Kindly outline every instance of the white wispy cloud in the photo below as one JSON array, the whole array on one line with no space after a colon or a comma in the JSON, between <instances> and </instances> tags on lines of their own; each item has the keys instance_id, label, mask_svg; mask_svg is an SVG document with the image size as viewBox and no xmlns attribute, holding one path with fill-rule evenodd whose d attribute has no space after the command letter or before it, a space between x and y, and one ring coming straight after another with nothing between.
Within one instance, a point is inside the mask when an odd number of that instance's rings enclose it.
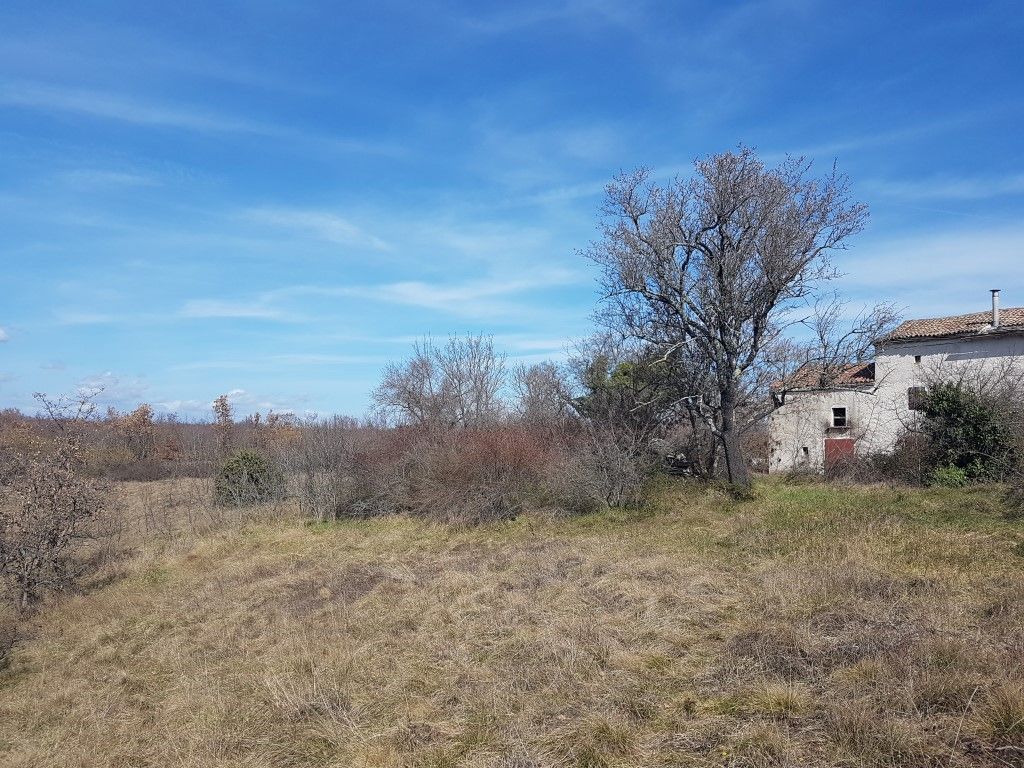
<instances>
[{"instance_id":1,"label":"white wispy cloud","mask_svg":"<svg viewBox=\"0 0 1024 768\"><path fill-rule=\"evenodd\" d=\"M546 2L531 4L521 3L499 6L499 10L466 17L461 20L464 28L475 33L490 35L503 35L519 32L526 28L540 25L549 26L553 23L569 21L592 24L597 23L627 26L638 23L640 8L634 4L627 8L613 0L563 0L559 2Z\"/></svg>"},{"instance_id":2,"label":"white wispy cloud","mask_svg":"<svg viewBox=\"0 0 1024 768\"><path fill-rule=\"evenodd\" d=\"M311 353L291 353L271 356L270 361L291 365L356 365L370 363L380 363L386 361L386 357L375 355L358 355Z\"/></svg>"},{"instance_id":3,"label":"white wispy cloud","mask_svg":"<svg viewBox=\"0 0 1024 768\"><path fill-rule=\"evenodd\" d=\"M0 82L0 105L44 111L69 113L145 126L178 129L210 134L244 134L286 140L328 151L389 155L401 155L405 152L401 147L383 142L317 134L300 128L259 120L253 120L205 110L182 104L168 104L106 91L69 87L26 81Z\"/></svg>"},{"instance_id":4,"label":"white wispy cloud","mask_svg":"<svg viewBox=\"0 0 1024 768\"><path fill-rule=\"evenodd\" d=\"M571 185L580 172L590 173L596 168L604 168L629 152L630 125L614 120L583 122L571 119L538 126L536 122L510 124L509 115L525 110L516 96L508 96L500 102L492 105L474 121L470 164L489 183L494 181L517 190L535 191Z\"/></svg>"},{"instance_id":5,"label":"white wispy cloud","mask_svg":"<svg viewBox=\"0 0 1024 768\"><path fill-rule=\"evenodd\" d=\"M375 250L384 251L391 249L389 244L380 238L365 231L360 227L344 217L328 211L318 210L267 207L250 209L242 213L242 218L258 223L302 233L329 242L342 245L367 247Z\"/></svg>"},{"instance_id":6,"label":"white wispy cloud","mask_svg":"<svg viewBox=\"0 0 1024 768\"><path fill-rule=\"evenodd\" d=\"M598 199L602 196L609 180L591 182L555 187L532 193L510 201L513 204L545 206L576 202L581 199L590 198Z\"/></svg>"},{"instance_id":7,"label":"white wispy cloud","mask_svg":"<svg viewBox=\"0 0 1024 768\"><path fill-rule=\"evenodd\" d=\"M10 336L7 330L0 326L0 343L6 342L10 340Z\"/></svg>"},{"instance_id":8,"label":"white wispy cloud","mask_svg":"<svg viewBox=\"0 0 1024 768\"><path fill-rule=\"evenodd\" d=\"M75 187L148 187L157 186L161 183L156 177L138 172L95 168L82 168L62 173L58 176L62 182Z\"/></svg>"},{"instance_id":9,"label":"white wispy cloud","mask_svg":"<svg viewBox=\"0 0 1024 768\"><path fill-rule=\"evenodd\" d=\"M306 366L327 366L372 364L384 362L389 358L378 355L362 355L296 352L298 353L277 354L244 360L220 360L196 361L170 366L170 370L265 370L269 367L278 366L282 368L299 365Z\"/></svg>"},{"instance_id":10,"label":"white wispy cloud","mask_svg":"<svg viewBox=\"0 0 1024 768\"><path fill-rule=\"evenodd\" d=\"M135 377L124 377L109 370L101 373L89 375L79 380L76 387L79 394L90 396L95 404L103 406L109 405L121 408L133 406L144 400L149 386L145 380Z\"/></svg>"},{"instance_id":11,"label":"white wispy cloud","mask_svg":"<svg viewBox=\"0 0 1024 768\"><path fill-rule=\"evenodd\" d=\"M207 360L203 361L195 361L168 366L168 370L177 371L208 370L237 370L253 368L259 364L249 360Z\"/></svg>"},{"instance_id":12,"label":"white wispy cloud","mask_svg":"<svg viewBox=\"0 0 1024 768\"><path fill-rule=\"evenodd\" d=\"M1024 194L1024 173L993 177L954 177L942 176L929 179L908 181L886 180L878 180L863 182L866 188L878 194L903 200L979 200Z\"/></svg>"},{"instance_id":13,"label":"white wispy cloud","mask_svg":"<svg viewBox=\"0 0 1024 768\"><path fill-rule=\"evenodd\" d=\"M257 411L273 411L277 413L300 413L303 405L307 402L308 398L303 395L285 397L255 393L240 387L234 387L225 393L232 405L239 414ZM213 401L205 403L204 411L209 412ZM183 403L188 401L173 401L172 402ZM160 403L166 405L171 403Z\"/></svg>"},{"instance_id":14,"label":"white wispy cloud","mask_svg":"<svg viewBox=\"0 0 1024 768\"><path fill-rule=\"evenodd\" d=\"M62 311L58 311L56 317L58 323L62 325L93 325L115 323L127 319L122 316L108 313L96 312Z\"/></svg>"},{"instance_id":15,"label":"white wispy cloud","mask_svg":"<svg viewBox=\"0 0 1024 768\"><path fill-rule=\"evenodd\" d=\"M299 308L305 299L316 297L352 298L374 303L408 306L461 317L489 318L512 315L521 315L531 311L526 300L528 294L580 282L583 278L574 270L555 268L529 270L523 277L492 276L457 282L403 281L357 286L305 285L288 286L260 293L247 300L195 299L186 301L176 314L182 318L209 319L221 318L274 320L284 322L301 322L308 318Z\"/></svg>"},{"instance_id":16,"label":"white wispy cloud","mask_svg":"<svg viewBox=\"0 0 1024 768\"><path fill-rule=\"evenodd\" d=\"M1024 227L975 227L949 228L860 244L837 261L845 275L836 283L842 291L870 301L892 301L905 308L909 316L925 317L985 310L989 299L988 288L1001 288L1007 306L1024 306L1024 275L1020 268L1024 252Z\"/></svg>"},{"instance_id":17,"label":"white wispy cloud","mask_svg":"<svg viewBox=\"0 0 1024 768\"><path fill-rule=\"evenodd\" d=\"M163 126L207 132L233 132L264 133L268 128L261 124L206 112L183 106L166 106L101 91L54 86L40 83L18 82L0 83L0 105L69 112L144 125Z\"/></svg>"},{"instance_id":18,"label":"white wispy cloud","mask_svg":"<svg viewBox=\"0 0 1024 768\"><path fill-rule=\"evenodd\" d=\"M58 71L71 75L83 72L97 73L113 77L122 76L127 65L133 73L161 77L181 75L250 87L306 94L322 94L323 90L312 86L308 80L285 76L254 62L228 57L228 51L218 51L214 56L208 48L187 45L184 41L168 39L164 34L154 34L135 23L120 25L107 20L102 26L55 28L43 29L36 25L26 34L11 35L0 50L0 62L8 70L30 73L42 70Z\"/></svg>"},{"instance_id":19,"label":"white wispy cloud","mask_svg":"<svg viewBox=\"0 0 1024 768\"><path fill-rule=\"evenodd\" d=\"M156 410L163 413L196 416L205 416L209 417L211 412L211 402L198 399L169 399L155 401L152 405Z\"/></svg>"},{"instance_id":20,"label":"white wispy cloud","mask_svg":"<svg viewBox=\"0 0 1024 768\"><path fill-rule=\"evenodd\" d=\"M250 302L213 299L187 300L179 312L179 317L210 319L220 318L249 319L287 320L296 319L293 315L280 308L265 305L259 301Z\"/></svg>"},{"instance_id":21,"label":"white wispy cloud","mask_svg":"<svg viewBox=\"0 0 1024 768\"><path fill-rule=\"evenodd\" d=\"M373 285L336 287L324 286L294 286L273 292L275 296L323 295L328 296L345 296L383 303L417 307L457 315L486 317L523 309L519 306L510 306L504 299L579 282L582 278L575 270L557 268L527 270L527 275L520 277L493 276L457 282L402 281Z\"/></svg>"}]
</instances>

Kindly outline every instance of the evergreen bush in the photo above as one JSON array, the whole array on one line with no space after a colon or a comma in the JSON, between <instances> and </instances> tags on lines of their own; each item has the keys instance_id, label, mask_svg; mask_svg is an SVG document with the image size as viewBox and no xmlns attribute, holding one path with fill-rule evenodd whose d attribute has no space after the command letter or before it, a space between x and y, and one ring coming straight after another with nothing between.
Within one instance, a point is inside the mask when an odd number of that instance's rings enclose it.
<instances>
[{"instance_id":1,"label":"evergreen bush","mask_svg":"<svg viewBox=\"0 0 1024 768\"><path fill-rule=\"evenodd\" d=\"M227 459L221 467L215 479L215 502L219 505L227 505L242 506L279 500L285 496L285 479L282 472L268 459L255 451L244 450Z\"/></svg>"},{"instance_id":2,"label":"evergreen bush","mask_svg":"<svg viewBox=\"0 0 1024 768\"><path fill-rule=\"evenodd\" d=\"M995 406L969 387L956 383L942 383L929 387L924 399L924 431L930 441L929 462L932 475L943 472L951 478L950 469L960 469L966 482L986 482L1004 480L1015 465L1014 434Z\"/></svg>"}]
</instances>

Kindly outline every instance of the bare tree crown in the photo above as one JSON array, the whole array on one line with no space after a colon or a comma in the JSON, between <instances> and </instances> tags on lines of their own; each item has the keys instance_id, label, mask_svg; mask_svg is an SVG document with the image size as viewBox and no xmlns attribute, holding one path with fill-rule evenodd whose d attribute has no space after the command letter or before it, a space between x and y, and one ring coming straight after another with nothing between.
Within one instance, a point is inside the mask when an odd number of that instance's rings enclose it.
<instances>
[{"instance_id":1,"label":"bare tree crown","mask_svg":"<svg viewBox=\"0 0 1024 768\"><path fill-rule=\"evenodd\" d=\"M774 168L767 168L750 147L697 160L693 177L662 186L653 183L647 169L622 174L608 185L600 238L586 254L601 266L605 305L601 318L613 329L654 346L666 357L695 362L707 371L715 391L692 402L712 405L714 413L705 415L711 429L722 438L727 456L739 446L725 435L735 431L735 413L747 371L756 364L766 347L777 341L785 312L811 296L821 281L835 275L828 256L865 225L867 206L850 200L847 180L834 169L822 178L812 177L810 161L790 157ZM749 481L745 471L737 471L742 485Z\"/></svg>"},{"instance_id":2,"label":"bare tree crown","mask_svg":"<svg viewBox=\"0 0 1024 768\"><path fill-rule=\"evenodd\" d=\"M506 384L505 357L494 350L493 339L479 335L462 338L453 337L441 348L427 340L415 343L412 356L407 361L389 364L385 370L383 380L373 393L373 399L379 411L404 423L422 426L458 427L475 426L494 420L502 413L501 391Z\"/></svg>"},{"instance_id":3,"label":"bare tree crown","mask_svg":"<svg viewBox=\"0 0 1024 768\"><path fill-rule=\"evenodd\" d=\"M827 255L865 225L867 207L849 201L847 180L834 170L822 179L809 178L810 162L794 157L769 170L749 147L697 160L693 178L661 187L652 183L647 169L621 175L608 186L602 239L587 254L603 268L603 284L612 315L632 335L655 344L679 344L690 341L707 351L722 375L735 375L735 369L749 366L776 328L773 320L794 301L810 295L819 280L834 275Z\"/></svg>"}]
</instances>

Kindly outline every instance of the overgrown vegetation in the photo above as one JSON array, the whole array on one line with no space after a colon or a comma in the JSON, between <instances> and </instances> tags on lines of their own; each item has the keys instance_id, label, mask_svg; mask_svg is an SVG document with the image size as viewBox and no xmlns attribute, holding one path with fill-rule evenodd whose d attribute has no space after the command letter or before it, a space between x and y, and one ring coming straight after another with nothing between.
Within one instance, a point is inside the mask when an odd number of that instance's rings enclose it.
<instances>
[{"instance_id":1,"label":"overgrown vegetation","mask_svg":"<svg viewBox=\"0 0 1024 768\"><path fill-rule=\"evenodd\" d=\"M494 352L490 339L453 337L444 347L417 344L410 358L389 367L375 395L378 421L364 424L335 419L301 429L301 506L318 520L403 513L462 524L509 519L530 508L550 508L569 513L592 512L607 506L635 506L641 502L641 489L659 467L662 458L657 441L668 434L672 422L664 418L659 403L646 402L658 392L648 379L652 366L634 349L600 339L581 349L562 370L548 363L518 369L509 377L502 357Z\"/></svg>"},{"instance_id":2,"label":"overgrown vegetation","mask_svg":"<svg viewBox=\"0 0 1024 768\"><path fill-rule=\"evenodd\" d=\"M931 476L943 484L964 484L968 482L987 482L1004 480L1010 475L1018 460L1012 421L1008 421L995 402L990 401L981 393L962 382L941 381L929 387L924 398L924 416L922 430L929 442L929 459L933 468Z\"/></svg>"},{"instance_id":3,"label":"overgrown vegetation","mask_svg":"<svg viewBox=\"0 0 1024 768\"><path fill-rule=\"evenodd\" d=\"M404 516L306 525L295 505L213 508L209 482L182 479L120 486L120 507L142 526L132 537L133 559L110 563L90 578L85 594L47 609L0 674L0 763L6 766L191 765L420 767L426 765L579 767L583 766L952 766L1012 766L1024 747L1020 726L1024 672L1024 561L1016 552L1024 531L1002 517L998 496L990 487L898 489L759 482L752 501L740 502L688 480L665 481L642 512L617 509L570 519L529 512L515 520L454 528Z\"/></svg>"},{"instance_id":4,"label":"overgrown vegetation","mask_svg":"<svg viewBox=\"0 0 1024 768\"><path fill-rule=\"evenodd\" d=\"M250 450L237 452L223 463L214 480L214 497L217 504L226 505L251 505L280 500L286 492L285 478L282 472L266 457L260 453Z\"/></svg>"},{"instance_id":5,"label":"overgrown vegetation","mask_svg":"<svg viewBox=\"0 0 1024 768\"><path fill-rule=\"evenodd\" d=\"M107 503L106 484L83 473L78 425L87 418L91 405L86 398L71 405L39 397L50 419L49 426L53 434L46 453L17 453L1 445L0 500L0 574L18 611L27 612L48 592L65 590L73 584L83 567L79 557L83 542L97 534L96 522ZM0 637L0 646L9 644Z\"/></svg>"}]
</instances>

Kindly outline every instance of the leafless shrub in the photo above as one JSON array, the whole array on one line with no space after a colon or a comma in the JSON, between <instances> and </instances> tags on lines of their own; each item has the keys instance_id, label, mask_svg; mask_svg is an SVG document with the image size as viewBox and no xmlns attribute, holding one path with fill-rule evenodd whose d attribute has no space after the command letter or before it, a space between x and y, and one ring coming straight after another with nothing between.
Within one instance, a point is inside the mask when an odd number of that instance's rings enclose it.
<instances>
[{"instance_id":1,"label":"leafless shrub","mask_svg":"<svg viewBox=\"0 0 1024 768\"><path fill-rule=\"evenodd\" d=\"M8 606L0 605L0 672L9 664L10 655L21 638L21 629L18 617Z\"/></svg>"},{"instance_id":2,"label":"leafless shrub","mask_svg":"<svg viewBox=\"0 0 1024 768\"><path fill-rule=\"evenodd\" d=\"M51 401L40 395L40 399L59 433L56 448L52 454L15 457L15 464L8 476L4 496L0 504L0 573L12 591L18 610L27 610L48 590L61 590L70 586L81 572L81 564L76 558L82 543L95 533L93 525L106 503L106 488L104 483L84 474L80 453L80 437L82 424L91 412L91 403L86 397L71 405Z\"/></svg>"},{"instance_id":3,"label":"leafless shrub","mask_svg":"<svg viewBox=\"0 0 1024 768\"><path fill-rule=\"evenodd\" d=\"M631 506L639 504L646 475L630 456L623 453L620 447L613 442L600 443L593 440L571 446L552 462L544 477L545 498L550 506L561 511L576 514L593 513L605 507Z\"/></svg>"},{"instance_id":4,"label":"leafless shrub","mask_svg":"<svg viewBox=\"0 0 1024 768\"><path fill-rule=\"evenodd\" d=\"M929 464L929 447L927 439L921 434L914 432L905 432L898 438L894 450L890 452L849 457L830 465L826 472L826 478L832 481L856 483L883 483L900 486L909 485L920 485L928 470Z\"/></svg>"},{"instance_id":5,"label":"leafless shrub","mask_svg":"<svg viewBox=\"0 0 1024 768\"><path fill-rule=\"evenodd\" d=\"M548 461L548 446L539 433L526 429L504 426L471 429L442 440L432 436L421 442L412 463L405 504L412 513L456 523L476 523L513 518L522 512L530 500L536 496L543 469Z\"/></svg>"},{"instance_id":6,"label":"leafless shrub","mask_svg":"<svg viewBox=\"0 0 1024 768\"><path fill-rule=\"evenodd\" d=\"M568 462L568 470L563 485L554 480L553 485L556 490L563 489L570 490L570 495L560 497L570 502L568 508L572 509L571 500L576 499L575 511L586 511L594 501L599 506L618 507L635 506L641 503L646 482L659 466L657 457L649 451L635 451L632 446L614 438L606 432L595 432L588 435L588 439L577 448L571 450Z\"/></svg>"},{"instance_id":7,"label":"leafless shrub","mask_svg":"<svg viewBox=\"0 0 1024 768\"><path fill-rule=\"evenodd\" d=\"M542 495L542 486L559 447L544 430L516 425L498 425L444 430L416 427L385 428L334 421L314 425L304 433L301 503L305 513L319 520L341 517L361 517L403 513L454 523L471 524L514 517Z\"/></svg>"},{"instance_id":8,"label":"leafless shrub","mask_svg":"<svg viewBox=\"0 0 1024 768\"><path fill-rule=\"evenodd\" d=\"M456 523L476 523L515 517L538 495L545 469L551 460L551 445L542 432L514 426L495 426L471 429L456 433L429 433L421 435L410 452L403 456L403 481L394 486L396 505L414 514Z\"/></svg>"},{"instance_id":9,"label":"leafless shrub","mask_svg":"<svg viewBox=\"0 0 1024 768\"><path fill-rule=\"evenodd\" d=\"M299 502L303 515L322 521L350 515L362 516L370 512L370 507L365 503L373 497L376 484L384 479L379 473L393 470L392 462L384 460L378 465L374 460L378 455L375 444L379 447L378 430L346 417L335 417L325 420L310 420L302 424L294 460L299 482Z\"/></svg>"}]
</instances>

